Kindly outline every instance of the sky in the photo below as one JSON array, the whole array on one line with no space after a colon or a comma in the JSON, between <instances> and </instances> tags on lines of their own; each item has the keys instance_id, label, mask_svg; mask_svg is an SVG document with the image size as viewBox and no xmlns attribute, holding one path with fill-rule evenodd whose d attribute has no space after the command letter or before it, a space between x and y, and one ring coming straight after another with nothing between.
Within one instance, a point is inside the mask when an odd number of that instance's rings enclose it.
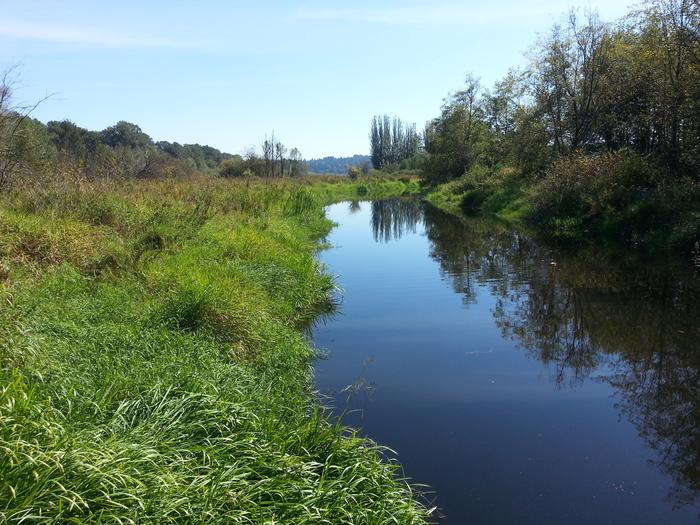
<instances>
[{"instance_id":1,"label":"sky","mask_svg":"<svg viewBox=\"0 0 700 525\"><path fill-rule=\"evenodd\" d=\"M232 153L243 152L272 132L289 147L297 146L306 158L368 152L368 126L374 114L390 114L421 125L438 113L442 98L461 87L468 72L480 78L486 88L510 69L525 64L527 49L572 7L597 10L606 22L626 14L630 0L592 0L579 4L561 0L435 1L280 1L166 0L102 2L88 1L0 0L0 71L17 64L16 101L30 102L51 94L33 115L43 121L68 119L88 129L100 130L120 120L133 121L156 140L207 144Z\"/></svg>"}]
</instances>

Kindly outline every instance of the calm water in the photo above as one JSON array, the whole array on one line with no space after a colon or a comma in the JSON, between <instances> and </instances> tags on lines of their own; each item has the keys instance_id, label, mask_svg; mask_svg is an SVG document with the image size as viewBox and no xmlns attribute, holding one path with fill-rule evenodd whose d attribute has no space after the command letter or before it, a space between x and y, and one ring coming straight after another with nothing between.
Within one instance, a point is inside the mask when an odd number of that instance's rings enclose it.
<instances>
[{"instance_id":1,"label":"calm water","mask_svg":"<svg viewBox=\"0 0 700 525\"><path fill-rule=\"evenodd\" d=\"M432 488L430 497L444 514L443 523L498 524L697 524L700 517L700 280L686 264L639 262L601 251L561 252L495 223L482 220L459 221L413 200L394 200L337 204L328 208L328 216L339 224L328 238L333 247L321 256L344 290L339 315L314 329L315 344L329 354L316 365L317 388L333 400L336 412L364 434L395 450L409 477Z\"/></svg>"}]
</instances>

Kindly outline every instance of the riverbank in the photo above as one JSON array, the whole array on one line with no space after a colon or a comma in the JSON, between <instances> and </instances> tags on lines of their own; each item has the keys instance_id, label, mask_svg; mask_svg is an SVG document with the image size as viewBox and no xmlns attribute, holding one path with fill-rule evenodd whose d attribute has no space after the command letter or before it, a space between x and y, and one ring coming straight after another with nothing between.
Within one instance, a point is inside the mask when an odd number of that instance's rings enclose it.
<instances>
[{"instance_id":1,"label":"riverbank","mask_svg":"<svg viewBox=\"0 0 700 525\"><path fill-rule=\"evenodd\" d=\"M524 225L547 237L565 242L593 241L618 244L648 253L677 252L697 260L700 252L700 185L690 178L672 177L638 157L621 154L613 154L596 158L574 157L559 160L541 176L526 176L514 169L475 170L451 181L429 187L425 198L436 207L455 215L493 215L513 225Z\"/></svg>"},{"instance_id":2,"label":"riverbank","mask_svg":"<svg viewBox=\"0 0 700 525\"><path fill-rule=\"evenodd\" d=\"M400 478L400 466L388 459L380 447L331 422L313 395L311 361L315 352L302 331L317 314L332 310L334 283L314 257L332 224L324 217L322 205L352 196L368 198L417 191L416 180L377 180L227 181L208 177L180 181L146 181L103 184L81 182L39 185L18 190L0 200L1 375L0 404L0 514L3 522L150 523L424 523L428 514L409 485Z\"/></svg>"}]
</instances>

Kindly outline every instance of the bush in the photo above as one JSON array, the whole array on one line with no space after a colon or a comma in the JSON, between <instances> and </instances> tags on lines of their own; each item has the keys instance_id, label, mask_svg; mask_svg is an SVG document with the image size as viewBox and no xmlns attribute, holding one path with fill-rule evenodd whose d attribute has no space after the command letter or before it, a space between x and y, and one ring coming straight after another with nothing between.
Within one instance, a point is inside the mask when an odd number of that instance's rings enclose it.
<instances>
[{"instance_id":1,"label":"bush","mask_svg":"<svg viewBox=\"0 0 700 525\"><path fill-rule=\"evenodd\" d=\"M480 213L492 213L508 219L519 217L524 213L523 187L527 179L515 169L503 167L499 168L488 167L481 165L474 165L461 177L442 184L430 194L429 201L441 208L456 213L460 212L469 215Z\"/></svg>"},{"instance_id":2,"label":"bush","mask_svg":"<svg viewBox=\"0 0 700 525\"><path fill-rule=\"evenodd\" d=\"M182 178L191 176L194 172L193 168L189 163L184 160L175 158L163 153L155 152L149 154L145 164L138 174L139 178L150 178L154 179L161 178Z\"/></svg>"},{"instance_id":3,"label":"bush","mask_svg":"<svg viewBox=\"0 0 700 525\"><path fill-rule=\"evenodd\" d=\"M219 175L223 177L240 177L247 176L252 174L245 160L238 156L232 158L222 162L219 168Z\"/></svg>"},{"instance_id":4,"label":"bush","mask_svg":"<svg viewBox=\"0 0 700 525\"><path fill-rule=\"evenodd\" d=\"M561 219L574 217L588 223L597 217L613 214L621 211L632 203L640 202L653 193L662 178L662 173L644 157L625 151L619 151L595 156L587 156L576 154L556 160L545 172L543 177L533 189L530 198L533 210L533 216L541 220Z\"/></svg>"},{"instance_id":5,"label":"bush","mask_svg":"<svg viewBox=\"0 0 700 525\"><path fill-rule=\"evenodd\" d=\"M575 238L588 231L619 239L650 250L663 250L676 249L688 253L700 238L700 187L696 181L656 166L645 157L624 151L589 157L578 154L556 160L529 194L532 212L530 217L542 226L547 233L562 237Z\"/></svg>"}]
</instances>

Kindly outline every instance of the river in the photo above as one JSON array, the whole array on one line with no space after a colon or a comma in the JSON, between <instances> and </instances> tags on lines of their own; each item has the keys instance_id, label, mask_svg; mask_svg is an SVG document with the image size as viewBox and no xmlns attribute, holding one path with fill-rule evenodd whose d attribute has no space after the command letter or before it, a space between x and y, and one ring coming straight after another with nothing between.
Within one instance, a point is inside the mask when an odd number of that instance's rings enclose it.
<instances>
[{"instance_id":1,"label":"river","mask_svg":"<svg viewBox=\"0 0 700 525\"><path fill-rule=\"evenodd\" d=\"M331 247L320 256L343 290L338 313L313 327L314 343L328 355L315 363L317 388L345 423L394 450L411 482L430 486L424 497L439 509L435 517L447 524L697 524L700 510L700 280L687 260L642 260L638 255L590 247L576 249L555 247L488 219L456 219L414 199L392 199L369 202L344 202L327 207L327 216L339 224L328 237Z\"/></svg>"}]
</instances>

